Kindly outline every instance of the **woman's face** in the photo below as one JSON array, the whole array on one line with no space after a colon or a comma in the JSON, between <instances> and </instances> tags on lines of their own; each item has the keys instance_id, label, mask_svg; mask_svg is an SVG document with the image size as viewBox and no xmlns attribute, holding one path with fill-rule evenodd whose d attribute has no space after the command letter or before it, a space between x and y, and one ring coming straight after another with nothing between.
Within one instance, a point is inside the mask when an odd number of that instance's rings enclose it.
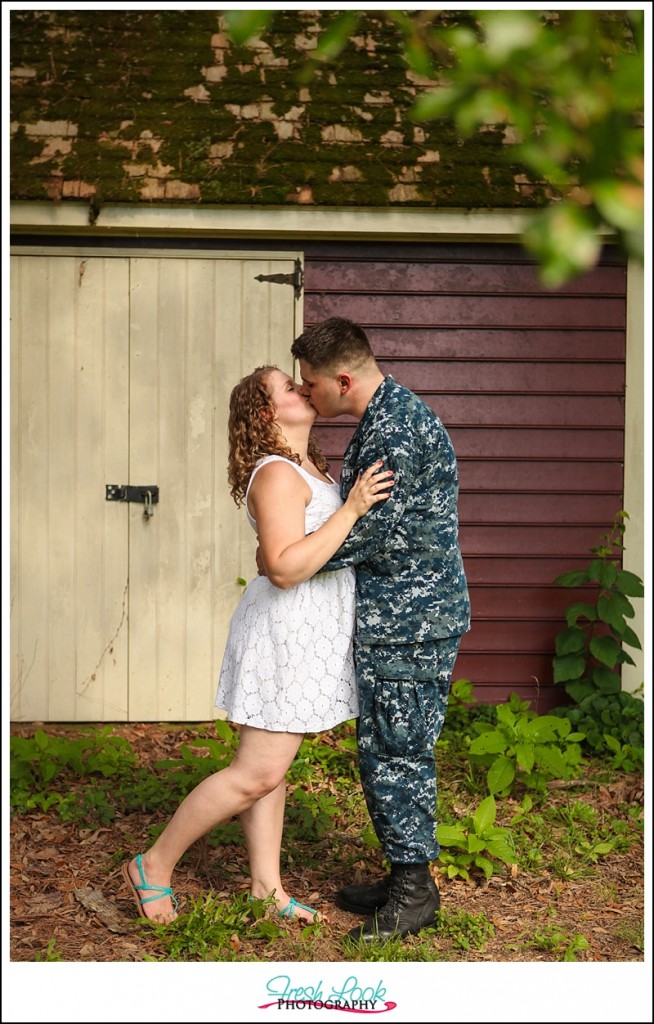
<instances>
[{"instance_id":1,"label":"woman's face","mask_svg":"<svg viewBox=\"0 0 654 1024\"><path fill-rule=\"evenodd\" d=\"M297 383L288 375L282 371L275 369L269 375L266 382L275 410L275 420L281 429L302 426L312 426L317 414L307 398L300 393Z\"/></svg>"}]
</instances>

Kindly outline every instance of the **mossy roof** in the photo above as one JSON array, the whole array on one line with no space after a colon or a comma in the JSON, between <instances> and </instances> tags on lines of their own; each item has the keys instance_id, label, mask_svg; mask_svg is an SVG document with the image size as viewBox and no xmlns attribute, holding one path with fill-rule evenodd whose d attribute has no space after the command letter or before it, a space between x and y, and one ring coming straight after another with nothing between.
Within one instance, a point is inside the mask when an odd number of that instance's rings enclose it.
<instances>
[{"instance_id":1,"label":"mossy roof","mask_svg":"<svg viewBox=\"0 0 654 1024\"><path fill-rule=\"evenodd\" d=\"M504 127L490 127L463 141L449 121L417 123L409 115L415 97L434 84L415 76L403 60L400 33L378 12L366 12L337 63L322 66L308 82L297 80L321 30L336 12L276 12L272 30L247 46L230 45L218 11L204 8L192 11L29 10L11 13L11 198L23 200L84 200L99 204L106 202L272 206L297 205L374 207L513 208L541 206L548 200L545 188L508 162Z\"/></svg>"}]
</instances>

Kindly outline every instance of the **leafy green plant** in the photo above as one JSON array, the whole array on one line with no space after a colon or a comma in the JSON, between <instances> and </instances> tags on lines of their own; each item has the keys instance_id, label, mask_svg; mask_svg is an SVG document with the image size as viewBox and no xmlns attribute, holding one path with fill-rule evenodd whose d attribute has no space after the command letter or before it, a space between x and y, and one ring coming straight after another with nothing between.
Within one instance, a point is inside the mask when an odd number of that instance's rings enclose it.
<instances>
[{"instance_id":1,"label":"leafy green plant","mask_svg":"<svg viewBox=\"0 0 654 1024\"><path fill-rule=\"evenodd\" d=\"M591 693L576 704L553 709L552 714L568 719L575 730L584 733L583 746L602 756L607 757L615 768L626 771L642 771L644 764L644 703L642 699L625 691L617 693Z\"/></svg>"},{"instance_id":2,"label":"leafy green plant","mask_svg":"<svg viewBox=\"0 0 654 1024\"><path fill-rule=\"evenodd\" d=\"M43 953L37 952L34 958L35 962L65 962L65 958L57 948L56 943L56 939L52 937L49 941L46 949Z\"/></svg>"},{"instance_id":3,"label":"leafy green plant","mask_svg":"<svg viewBox=\"0 0 654 1024\"><path fill-rule=\"evenodd\" d=\"M593 558L586 568L563 573L554 580L556 584L568 588L588 587L589 600L572 604L566 614L567 626L556 636L556 654L553 660L554 683L564 683L566 692L577 703L594 694L615 694L621 691L619 668L623 663L635 664L624 645L641 650L641 641L627 622L636 615L630 598L641 598L644 593L643 583L637 575L621 568L626 512L622 511L616 515L611 529L598 546L590 549Z\"/></svg>"},{"instance_id":4,"label":"leafy green plant","mask_svg":"<svg viewBox=\"0 0 654 1024\"><path fill-rule=\"evenodd\" d=\"M579 741L583 739L583 734L573 732L569 720L551 715L539 715L529 710L529 702L524 702L515 694L511 694L507 702L496 706L495 711L497 720L495 726L485 722L472 723L472 729L479 734L470 742L469 755L471 761L488 768L486 779L490 794L507 795L518 780L530 789L544 789L549 778L569 779L579 768L583 760Z\"/></svg>"},{"instance_id":5,"label":"leafy green plant","mask_svg":"<svg viewBox=\"0 0 654 1024\"><path fill-rule=\"evenodd\" d=\"M564 962L577 962L577 954L588 950L590 946L588 939L582 934L576 933L571 937L562 929L555 925L549 925L542 930L534 933L532 943L537 948L558 954L557 959Z\"/></svg>"},{"instance_id":6,"label":"leafy green plant","mask_svg":"<svg viewBox=\"0 0 654 1024\"><path fill-rule=\"evenodd\" d=\"M467 816L459 823L454 824L440 823L437 827L437 837L441 848L439 863L447 877L452 878L458 876L468 880L471 870L480 869L487 879L501 870L499 862L511 864L516 862L514 847L510 829L495 826L497 810L495 798L491 795L484 799L474 813Z\"/></svg>"},{"instance_id":7,"label":"leafy green plant","mask_svg":"<svg viewBox=\"0 0 654 1024\"><path fill-rule=\"evenodd\" d=\"M178 801L206 778L228 766L231 762L236 752L238 741L238 732L225 721L215 720L217 738L201 737L180 746L178 759L161 759L154 766L165 773L167 785L172 789ZM195 753L199 749L203 753Z\"/></svg>"},{"instance_id":8,"label":"leafy green plant","mask_svg":"<svg viewBox=\"0 0 654 1024\"><path fill-rule=\"evenodd\" d=\"M447 910L442 907L439 912L438 935L443 938L447 938L457 947L466 951L473 949L482 949L495 934L495 928L493 924L484 913L474 915L462 910Z\"/></svg>"},{"instance_id":9,"label":"leafy green plant","mask_svg":"<svg viewBox=\"0 0 654 1024\"><path fill-rule=\"evenodd\" d=\"M289 794L287 799L285 817L285 835L288 843L299 842L310 842L321 838L329 833L333 827L333 822L338 812L337 800L333 794L321 792L305 791L297 785Z\"/></svg>"},{"instance_id":10,"label":"leafy green plant","mask_svg":"<svg viewBox=\"0 0 654 1024\"><path fill-rule=\"evenodd\" d=\"M316 771L326 774L336 783L358 780L358 769L356 737L345 722L342 727L331 734L305 737L287 774L288 785L303 784L315 778Z\"/></svg>"},{"instance_id":11,"label":"leafy green plant","mask_svg":"<svg viewBox=\"0 0 654 1024\"><path fill-rule=\"evenodd\" d=\"M96 773L107 779L133 767L136 758L129 743L120 737L110 735L112 726L91 731L75 739L50 735L38 729L32 738L12 737L10 742L11 760L10 778L17 782L30 781L33 785L49 783L66 771L80 777Z\"/></svg>"},{"instance_id":12,"label":"leafy green plant","mask_svg":"<svg viewBox=\"0 0 654 1024\"><path fill-rule=\"evenodd\" d=\"M111 726L86 732L73 739L50 735L38 729L32 738L10 737L10 801L13 812L37 809L48 810L52 807L66 807L66 794L72 782L89 779L89 786L94 786L93 777L104 780L132 774L136 758L129 743L120 737L111 735Z\"/></svg>"},{"instance_id":13,"label":"leafy green plant","mask_svg":"<svg viewBox=\"0 0 654 1024\"><path fill-rule=\"evenodd\" d=\"M631 773L638 771L642 771L644 766L644 748L641 746L635 748L628 744L620 745L619 741L609 734L604 734L606 745L611 752L612 756L612 766L617 770L625 771Z\"/></svg>"},{"instance_id":14,"label":"leafy green plant","mask_svg":"<svg viewBox=\"0 0 654 1024\"><path fill-rule=\"evenodd\" d=\"M285 923L276 915L276 907L272 896L264 899L251 899L247 893L235 894L229 901L210 892L196 899L171 924L161 925L150 922L144 926L153 930L163 951L162 955L143 959L174 961L219 961L223 962L261 960L260 956L248 955L246 943L264 940L267 946L295 932L295 922ZM297 929L298 936L305 941L320 934L322 929L321 921ZM270 908L275 908L271 916Z\"/></svg>"}]
</instances>

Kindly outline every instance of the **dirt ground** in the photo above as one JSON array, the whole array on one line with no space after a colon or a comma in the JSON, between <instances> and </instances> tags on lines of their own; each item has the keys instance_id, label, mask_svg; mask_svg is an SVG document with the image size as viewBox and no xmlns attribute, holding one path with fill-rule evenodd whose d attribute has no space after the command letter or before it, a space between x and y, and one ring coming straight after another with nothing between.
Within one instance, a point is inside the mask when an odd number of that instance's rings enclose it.
<instances>
[{"instance_id":1,"label":"dirt ground","mask_svg":"<svg viewBox=\"0 0 654 1024\"><path fill-rule=\"evenodd\" d=\"M82 830L76 823L62 822L54 812L17 815L10 825L10 960L17 961L43 960L51 940L64 961L138 961L157 954L156 940L135 916L134 904L121 875L123 852L144 849L150 841L148 829L161 822L151 813L119 816L110 824ZM473 961L562 961L566 942L534 943L534 935L556 932L570 940L581 934L588 942L588 949L580 949L574 958L580 961L620 962L643 960L644 860L643 843L635 842L628 851L599 859L590 878L560 880L546 872L531 874L510 868L482 884L438 876L443 907L473 915L486 914L496 932L478 948L463 949L451 942L438 940L443 959ZM333 906L333 891L355 879L332 859L322 869L298 864L284 872L288 891L330 915L307 959L329 962L343 960L341 936L359 920ZM248 883L243 848L210 848L200 843L191 848L180 864L175 879L175 891L188 901L210 890L223 895L247 891ZM607 814L624 803L643 803L642 778L626 775L609 785L589 784L583 789L583 799ZM116 726L115 733L128 739L141 759L151 763L166 755L159 725ZM261 947L261 960L284 960L288 951L276 944ZM13 734L33 735L33 728L15 727ZM371 865L374 878L380 865Z\"/></svg>"}]
</instances>

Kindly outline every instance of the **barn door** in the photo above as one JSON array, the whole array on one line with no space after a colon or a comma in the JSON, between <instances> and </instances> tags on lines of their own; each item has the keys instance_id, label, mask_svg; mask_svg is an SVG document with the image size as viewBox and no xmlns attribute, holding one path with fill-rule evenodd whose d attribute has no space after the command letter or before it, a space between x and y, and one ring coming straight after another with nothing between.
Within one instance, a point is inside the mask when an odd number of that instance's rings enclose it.
<instances>
[{"instance_id":1,"label":"barn door","mask_svg":"<svg viewBox=\"0 0 654 1024\"><path fill-rule=\"evenodd\" d=\"M297 330L295 289L264 278L294 274L294 256L227 254L106 255L95 252L71 255L26 253L12 257L12 719L23 721L201 721L213 717L213 697L229 620L242 591L237 579L254 575L254 536L229 496L226 482L228 397L234 382L258 364L273 362L291 372L290 344ZM156 489L153 502L114 500L125 486Z\"/></svg>"}]
</instances>

